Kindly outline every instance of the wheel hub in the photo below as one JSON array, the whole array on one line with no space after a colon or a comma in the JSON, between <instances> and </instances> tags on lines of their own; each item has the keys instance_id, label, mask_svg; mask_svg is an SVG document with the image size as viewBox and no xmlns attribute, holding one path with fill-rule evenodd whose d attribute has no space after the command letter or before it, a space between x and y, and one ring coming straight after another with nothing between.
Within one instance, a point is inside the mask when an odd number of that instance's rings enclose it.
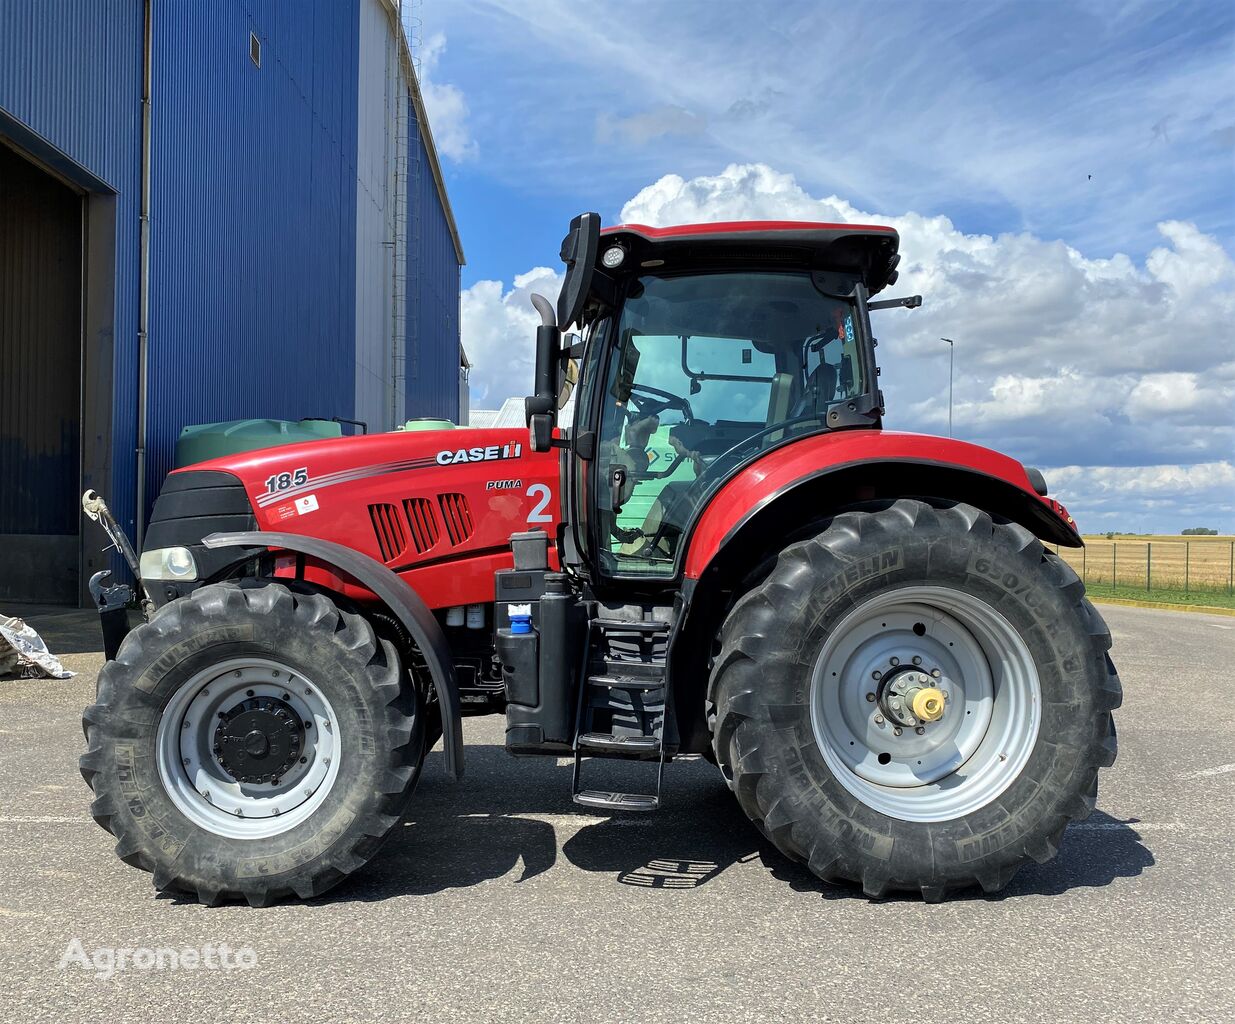
<instances>
[{"instance_id":1,"label":"wheel hub","mask_svg":"<svg viewBox=\"0 0 1235 1024\"><path fill-rule=\"evenodd\" d=\"M218 835L249 839L284 833L309 817L325 801L338 775L340 751L336 717L328 699L313 681L286 664L263 657L242 657L213 664L187 679L163 710L156 739L160 775L174 804L194 823Z\"/></svg>"},{"instance_id":2,"label":"wheel hub","mask_svg":"<svg viewBox=\"0 0 1235 1024\"><path fill-rule=\"evenodd\" d=\"M298 760L304 740L304 730L299 716L286 701L279 698L255 696L242 701L228 711L220 712L218 724L215 730L213 750L223 769L235 780L246 783L276 783Z\"/></svg>"},{"instance_id":3,"label":"wheel hub","mask_svg":"<svg viewBox=\"0 0 1235 1024\"><path fill-rule=\"evenodd\" d=\"M946 704L946 693L936 686L929 669L902 665L892 669L883 676L878 686L877 697L880 710L889 721L906 728L919 728L925 724L939 721L943 716Z\"/></svg>"},{"instance_id":4,"label":"wheel hub","mask_svg":"<svg viewBox=\"0 0 1235 1024\"><path fill-rule=\"evenodd\" d=\"M999 612L975 596L950 588L922 585L888 591L862 603L835 625L819 652L811 683L811 718L817 744L833 775L850 793L875 810L904 820L937 821L958 817L988 803L1013 781L1032 751L1042 716L1036 666L1023 640Z\"/></svg>"}]
</instances>

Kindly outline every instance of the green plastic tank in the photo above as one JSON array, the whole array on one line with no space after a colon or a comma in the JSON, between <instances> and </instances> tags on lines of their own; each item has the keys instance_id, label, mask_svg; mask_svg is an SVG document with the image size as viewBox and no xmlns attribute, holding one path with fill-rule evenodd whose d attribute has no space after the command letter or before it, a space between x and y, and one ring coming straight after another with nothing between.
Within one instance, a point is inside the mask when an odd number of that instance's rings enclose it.
<instances>
[{"instance_id":1,"label":"green plastic tank","mask_svg":"<svg viewBox=\"0 0 1235 1024\"><path fill-rule=\"evenodd\" d=\"M280 445L342 437L341 424L332 420L310 419L295 421L267 419L248 419L186 426L182 429L175 448L175 467L179 468L223 456Z\"/></svg>"}]
</instances>

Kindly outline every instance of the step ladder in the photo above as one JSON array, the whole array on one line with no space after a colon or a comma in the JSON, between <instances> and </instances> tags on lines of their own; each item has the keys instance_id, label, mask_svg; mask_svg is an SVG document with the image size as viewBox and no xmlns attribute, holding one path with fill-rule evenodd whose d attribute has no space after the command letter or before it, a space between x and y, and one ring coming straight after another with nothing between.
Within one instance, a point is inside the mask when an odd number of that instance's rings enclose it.
<instances>
[{"instance_id":1,"label":"step ladder","mask_svg":"<svg viewBox=\"0 0 1235 1024\"><path fill-rule=\"evenodd\" d=\"M647 618L637 620L598 618L592 622L588 671L581 689L571 796L576 804L609 810L650 811L659 808L666 753L664 739L666 708L665 660L670 623ZM654 793L632 793L583 788L581 780L584 762L602 758L656 763L656 784Z\"/></svg>"}]
</instances>

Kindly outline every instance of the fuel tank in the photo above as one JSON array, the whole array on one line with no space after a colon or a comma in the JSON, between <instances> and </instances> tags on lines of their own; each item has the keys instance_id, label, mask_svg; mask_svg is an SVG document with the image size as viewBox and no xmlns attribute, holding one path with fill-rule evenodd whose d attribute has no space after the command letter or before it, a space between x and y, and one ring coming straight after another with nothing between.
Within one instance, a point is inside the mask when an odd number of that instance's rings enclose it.
<instances>
[{"instance_id":1,"label":"fuel tank","mask_svg":"<svg viewBox=\"0 0 1235 1024\"><path fill-rule=\"evenodd\" d=\"M385 433L290 445L222 457L176 471L168 481L183 473L220 472L238 478L252 507L258 529L302 534L344 544L374 558L405 578L431 608L493 602L495 570L513 567L509 544L511 533L543 528L551 539L551 564L558 564L552 545L560 518L559 452L533 453L524 427ZM352 588L345 579L321 578L322 582L346 593ZM331 576L310 566L305 578Z\"/></svg>"}]
</instances>

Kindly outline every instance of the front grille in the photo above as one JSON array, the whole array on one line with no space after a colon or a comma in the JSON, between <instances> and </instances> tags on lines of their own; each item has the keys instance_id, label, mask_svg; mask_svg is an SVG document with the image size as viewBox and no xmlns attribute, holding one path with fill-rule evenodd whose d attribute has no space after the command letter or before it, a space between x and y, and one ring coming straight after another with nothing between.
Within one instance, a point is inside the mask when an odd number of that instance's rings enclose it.
<instances>
[{"instance_id":1,"label":"front grille","mask_svg":"<svg viewBox=\"0 0 1235 1024\"><path fill-rule=\"evenodd\" d=\"M456 546L467 540L473 532L473 522L468 501L464 495L457 493L442 493L438 498L450 543Z\"/></svg>"},{"instance_id":2,"label":"front grille","mask_svg":"<svg viewBox=\"0 0 1235 1024\"><path fill-rule=\"evenodd\" d=\"M191 551L198 566L198 582L206 582L217 574L229 572L232 565L247 556L261 555L265 547L206 548L201 542L204 537L216 533L249 533L257 530L257 522L244 486L235 475L223 471L185 470L174 472L167 477L153 509L143 542L143 550L183 546ZM157 607L195 588L199 583L170 584L154 582L146 588L147 595Z\"/></svg>"}]
</instances>

